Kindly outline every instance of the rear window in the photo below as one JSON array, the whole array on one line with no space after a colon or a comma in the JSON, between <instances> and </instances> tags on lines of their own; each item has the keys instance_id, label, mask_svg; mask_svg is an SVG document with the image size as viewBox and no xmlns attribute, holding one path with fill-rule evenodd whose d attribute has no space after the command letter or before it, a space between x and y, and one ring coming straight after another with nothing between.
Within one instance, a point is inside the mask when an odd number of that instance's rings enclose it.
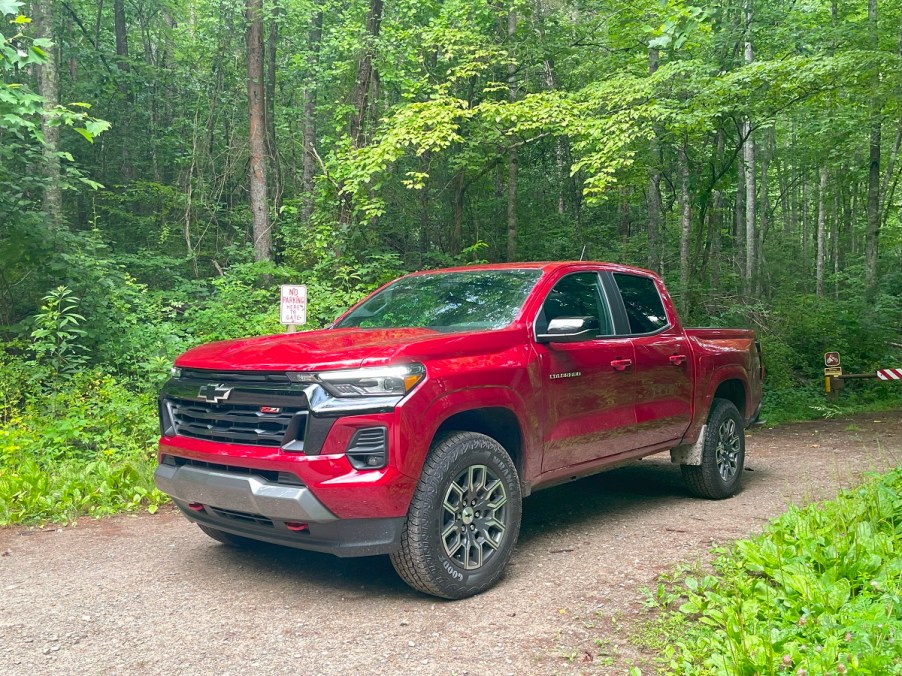
<instances>
[{"instance_id":1,"label":"rear window","mask_svg":"<svg viewBox=\"0 0 902 676\"><path fill-rule=\"evenodd\" d=\"M620 273L615 273L614 276L622 297L628 318L631 333L636 334L651 333L666 327L668 323L663 303L653 279L646 277Z\"/></svg>"}]
</instances>

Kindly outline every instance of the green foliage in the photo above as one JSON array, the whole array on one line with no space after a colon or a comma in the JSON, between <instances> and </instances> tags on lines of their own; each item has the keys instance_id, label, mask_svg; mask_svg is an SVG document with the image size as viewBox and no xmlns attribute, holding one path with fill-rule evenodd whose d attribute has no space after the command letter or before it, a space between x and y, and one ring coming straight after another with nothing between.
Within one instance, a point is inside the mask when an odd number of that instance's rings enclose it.
<instances>
[{"instance_id":1,"label":"green foliage","mask_svg":"<svg viewBox=\"0 0 902 676\"><path fill-rule=\"evenodd\" d=\"M85 320L83 316L75 312L79 301L66 286L59 286L44 297L44 303L34 319L37 326L31 334L36 366L49 369L49 377L54 383L63 376L71 376L84 366L86 359L83 348L78 341L85 335L85 331L78 326Z\"/></svg>"},{"instance_id":2,"label":"green foliage","mask_svg":"<svg viewBox=\"0 0 902 676\"><path fill-rule=\"evenodd\" d=\"M0 354L0 474L0 524L71 520L81 514L100 515L143 506L154 509L166 499L153 487L152 476L158 432L154 393L137 394L118 379L94 369L79 372L62 384L51 400L43 395L44 383L29 381L30 373L22 359Z\"/></svg>"},{"instance_id":3,"label":"green foliage","mask_svg":"<svg viewBox=\"0 0 902 676\"><path fill-rule=\"evenodd\" d=\"M662 663L670 673L693 674L833 673L886 674L902 670L902 471L896 469L830 501L791 508L754 539L739 541L728 549L719 549L711 575L682 572L665 579L649 597L649 605L661 607L661 614L653 626L661 631L656 648L662 651Z\"/></svg>"}]
</instances>

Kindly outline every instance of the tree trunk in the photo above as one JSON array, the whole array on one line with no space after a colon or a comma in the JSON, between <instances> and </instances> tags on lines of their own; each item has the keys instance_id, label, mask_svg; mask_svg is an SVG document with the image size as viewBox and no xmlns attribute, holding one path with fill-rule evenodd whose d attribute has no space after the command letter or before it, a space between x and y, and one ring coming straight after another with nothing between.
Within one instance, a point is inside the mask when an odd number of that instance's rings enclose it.
<instances>
[{"instance_id":1,"label":"tree trunk","mask_svg":"<svg viewBox=\"0 0 902 676\"><path fill-rule=\"evenodd\" d=\"M266 73L265 82L265 122L267 149L270 170L269 174L273 208L277 219L281 209L283 187L282 187L281 164L277 144L275 120L276 62L277 54L277 46L279 35L279 23L280 5L278 0L273 0L266 45L265 64Z\"/></svg>"},{"instance_id":2,"label":"tree trunk","mask_svg":"<svg viewBox=\"0 0 902 676\"><path fill-rule=\"evenodd\" d=\"M124 72L129 72L129 67L128 59L129 55L127 27L124 4L124 0L114 0L114 23L115 39L117 59L117 65L120 70Z\"/></svg>"},{"instance_id":3,"label":"tree trunk","mask_svg":"<svg viewBox=\"0 0 902 676\"><path fill-rule=\"evenodd\" d=\"M262 0L246 0L247 88L249 112L249 192L255 260L260 261L272 261L272 237L267 200L267 187L265 121L262 7Z\"/></svg>"},{"instance_id":4,"label":"tree trunk","mask_svg":"<svg viewBox=\"0 0 902 676\"><path fill-rule=\"evenodd\" d=\"M880 198L879 194L880 182L881 126L880 103L875 95L870 100L870 114L869 163L867 197L866 261L866 297L870 302L875 298L877 289L878 243L880 224ZM868 20L871 49L877 51L877 0L868 0Z\"/></svg>"},{"instance_id":5,"label":"tree trunk","mask_svg":"<svg viewBox=\"0 0 902 676\"><path fill-rule=\"evenodd\" d=\"M799 200L798 181L796 180L797 170L795 163L796 129L796 122L793 118L791 136L791 145L792 157L790 158L791 164L787 167L787 171L791 185L789 194L790 206L789 229L787 233L791 241L795 236L799 229ZM791 167L791 172L788 168Z\"/></svg>"},{"instance_id":6,"label":"tree trunk","mask_svg":"<svg viewBox=\"0 0 902 676\"><path fill-rule=\"evenodd\" d=\"M465 175L463 170L459 170L454 182L453 217L451 244L451 252L454 254L460 254L462 247L462 225L464 205L465 179Z\"/></svg>"},{"instance_id":7,"label":"tree trunk","mask_svg":"<svg viewBox=\"0 0 902 676\"><path fill-rule=\"evenodd\" d=\"M820 167L820 179L818 197L817 238L816 261L816 293L818 297L823 297L824 293L824 270L826 254L825 250L826 244L826 194L828 173L826 165Z\"/></svg>"},{"instance_id":8,"label":"tree trunk","mask_svg":"<svg viewBox=\"0 0 902 676\"><path fill-rule=\"evenodd\" d=\"M58 228L63 224L62 203L61 174L60 159L58 155L59 135L59 126L49 124L49 119L46 114L41 121L41 130L45 141L42 151L44 162L44 174L47 180L43 193L42 209L52 228ZM45 112L55 108L59 102L59 95L57 61L57 48L55 44L45 50L47 61L38 68L38 93L42 97ZM35 0L32 11L35 33L38 37L54 40L54 0Z\"/></svg>"},{"instance_id":9,"label":"tree trunk","mask_svg":"<svg viewBox=\"0 0 902 676\"><path fill-rule=\"evenodd\" d=\"M749 135L743 148L744 164L745 210L745 287L744 292L747 296L755 293L756 251L757 234L756 229L756 186L755 163L755 147L754 140ZM744 124L744 133L749 134L750 124L747 120Z\"/></svg>"},{"instance_id":10,"label":"tree trunk","mask_svg":"<svg viewBox=\"0 0 902 676\"><path fill-rule=\"evenodd\" d=\"M720 284L720 280L722 225L723 215L722 208L723 198L721 189L715 189L713 195L713 199L712 206L709 212L709 217L711 220L710 234L711 240L711 270L710 279L712 290L718 291Z\"/></svg>"},{"instance_id":11,"label":"tree trunk","mask_svg":"<svg viewBox=\"0 0 902 676\"><path fill-rule=\"evenodd\" d=\"M678 152L678 163L680 182L680 194L679 199L681 216L680 221L681 228L680 233L680 312L685 317L689 314L689 295L690 263L689 256L691 225L691 207L689 189L689 172L687 150L687 142L684 140Z\"/></svg>"},{"instance_id":12,"label":"tree trunk","mask_svg":"<svg viewBox=\"0 0 902 676\"><path fill-rule=\"evenodd\" d=\"M766 263L764 249L764 244L770 229L769 169L772 152L775 145L774 130L770 129L765 133L763 146L760 159L760 209L758 209L760 225L757 236L756 247L756 265L755 269L756 293L762 293L765 277Z\"/></svg>"},{"instance_id":13,"label":"tree trunk","mask_svg":"<svg viewBox=\"0 0 902 676\"><path fill-rule=\"evenodd\" d=\"M512 145L508 150L507 204L507 261L516 261L517 251L518 227L516 207L517 203L518 155L516 146ZM510 101L516 100L517 96L516 67L512 62L508 67L508 92ZM508 14L508 25L507 29L508 41L511 41L516 31L518 19L516 9L511 9Z\"/></svg>"},{"instance_id":14,"label":"tree trunk","mask_svg":"<svg viewBox=\"0 0 902 676\"><path fill-rule=\"evenodd\" d=\"M349 124L349 135L352 148L357 149L361 145L363 130L363 126L369 106L371 89L375 86L377 76L373 62L374 58L375 42L380 32L383 13L383 0L370 0L370 6L367 19L363 53L358 62L355 83L351 98L352 112ZM339 222L345 229L350 222L353 208L350 195L343 193L340 198Z\"/></svg>"},{"instance_id":15,"label":"tree trunk","mask_svg":"<svg viewBox=\"0 0 902 676\"><path fill-rule=\"evenodd\" d=\"M360 147L363 127L369 105L371 88L373 87L376 77L375 69L373 63L375 47L374 42L380 32L383 13L383 0L370 0L370 7L367 19L364 52L358 63L356 80L352 96L352 103L353 111L350 122L349 131L352 147L356 148Z\"/></svg>"},{"instance_id":16,"label":"tree trunk","mask_svg":"<svg viewBox=\"0 0 902 676\"><path fill-rule=\"evenodd\" d=\"M743 148L745 171L745 187L746 191L745 202L746 213L745 218L746 228L745 295L753 295L756 291L756 269L757 265L756 254L756 187L755 164L755 144L751 134L751 121L747 119L744 123L743 130L745 141ZM751 0L745 0L745 22L746 38L744 48L744 59L746 64L750 64L754 61L753 50L750 33L753 15L752 11Z\"/></svg>"},{"instance_id":17,"label":"tree trunk","mask_svg":"<svg viewBox=\"0 0 902 676\"><path fill-rule=\"evenodd\" d=\"M746 213L745 206L745 170L744 163L741 159L737 164L737 183L735 207L733 243L734 247L735 265L738 269L740 281L740 294L745 287L745 233L746 229L745 218Z\"/></svg>"},{"instance_id":18,"label":"tree trunk","mask_svg":"<svg viewBox=\"0 0 902 676\"><path fill-rule=\"evenodd\" d=\"M301 216L304 223L308 225L313 214L315 201L315 188L314 179L316 171L316 116L317 104L316 100L317 84L316 72L319 64L319 54L322 37L323 13L319 8L313 15L311 26L308 33L308 49L310 55L308 59L308 71L306 75L303 96L303 163L302 190L303 194Z\"/></svg>"},{"instance_id":19,"label":"tree trunk","mask_svg":"<svg viewBox=\"0 0 902 676\"><path fill-rule=\"evenodd\" d=\"M808 257L810 237L810 222L808 205L809 201L809 192L808 177L807 173L802 172L801 177L802 184L801 191L801 219L802 225L800 234L801 252L801 259L803 262L803 268L807 273L808 269Z\"/></svg>"},{"instance_id":20,"label":"tree trunk","mask_svg":"<svg viewBox=\"0 0 902 676\"><path fill-rule=\"evenodd\" d=\"M723 224L723 194L721 189L715 187L713 193L712 204L708 212L709 216L709 233L711 266L710 283L713 290L717 291L720 285L721 265L721 248ZM716 144L715 161L718 165L723 163L724 149L724 133L719 130L716 135Z\"/></svg>"},{"instance_id":21,"label":"tree trunk","mask_svg":"<svg viewBox=\"0 0 902 676\"><path fill-rule=\"evenodd\" d=\"M620 196L618 208L618 233L622 242L627 242L630 236L631 224L631 192L625 186L621 186L619 192Z\"/></svg>"},{"instance_id":22,"label":"tree trunk","mask_svg":"<svg viewBox=\"0 0 902 676\"><path fill-rule=\"evenodd\" d=\"M840 251L839 238L840 209L839 200L839 191L834 189L832 217L831 222L831 248L832 266L834 285L834 295L837 300L839 297L839 263L840 259L839 255Z\"/></svg>"},{"instance_id":23,"label":"tree trunk","mask_svg":"<svg viewBox=\"0 0 902 676\"><path fill-rule=\"evenodd\" d=\"M649 141L649 174L647 192L647 235L648 243L647 262L648 268L656 272L660 272L661 265L660 244L661 214L662 210L660 189L661 171L661 151L657 131L655 130ZM648 52L648 59L649 73L654 74L659 66L659 50L651 47Z\"/></svg>"}]
</instances>

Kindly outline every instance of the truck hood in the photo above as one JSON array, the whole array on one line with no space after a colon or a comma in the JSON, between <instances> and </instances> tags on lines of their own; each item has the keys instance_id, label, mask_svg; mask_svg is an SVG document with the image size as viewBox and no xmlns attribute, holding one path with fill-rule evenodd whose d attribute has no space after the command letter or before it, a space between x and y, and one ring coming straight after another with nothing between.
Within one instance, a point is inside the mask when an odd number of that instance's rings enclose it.
<instances>
[{"instance_id":1,"label":"truck hood","mask_svg":"<svg viewBox=\"0 0 902 676\"><path fill-rule=\"evenodd\" d=\"M316 371L445 358L502 350L522 341L519 330L510 328L499 330L449 334L427 329L412 328L394 329L328 329L208 343L191 349L179 357L174 364L178 367L234 371L240 370L259 371Z\"/></svg>"}]
</instances>

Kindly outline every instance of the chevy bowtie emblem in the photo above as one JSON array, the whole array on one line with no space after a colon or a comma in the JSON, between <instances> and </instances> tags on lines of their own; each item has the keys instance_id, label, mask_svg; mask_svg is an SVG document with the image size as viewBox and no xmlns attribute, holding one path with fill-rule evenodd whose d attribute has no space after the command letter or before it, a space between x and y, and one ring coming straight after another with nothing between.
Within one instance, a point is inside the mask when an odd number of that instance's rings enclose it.
<instances>
[{"instance_id":1,"label":"chevy bowtie emblem","mask_svg":"<svg viewBox=\"0 0 902 676\"><path fill-rule=\"evenodd\" d=\"M198 396L210 403L219 403L228 399L233 389L221 384L208 384L200 387L198 394Z\"/></svg>"}]
</instances>

